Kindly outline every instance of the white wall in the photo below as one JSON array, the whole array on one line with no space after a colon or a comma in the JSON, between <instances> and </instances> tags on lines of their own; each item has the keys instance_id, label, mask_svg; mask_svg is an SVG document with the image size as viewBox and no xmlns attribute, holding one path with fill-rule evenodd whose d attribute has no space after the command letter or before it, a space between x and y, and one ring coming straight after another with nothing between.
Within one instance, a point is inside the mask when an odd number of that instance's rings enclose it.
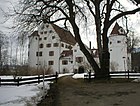
<instances>
[{"instance_id":1,"label":"white wall","mask_svg":"<svg viewBox=\"0 0 140 106\"><path fill-rule=\"evenodd\" d=\"M115 71L122 71L126 71L128 69L127 64L127 57L128 59L127 50L127 41L126 36L122 35L116 35L114 36L110 36L109 39L109 46L110 58L110 71L114 71L111 67L112 67L112 64L115 69Z\"/></svg>"},{"instance_id":2,"label":"white wall","mask_svg":"<svg viewBox=\"0 0 140 106\"><path fill-rule=\"evenodd\" d=\"M43 24L39 27L38 32L38 33L40 37L43 40L39 40L39 37L36 41L36 37L35 36L31 36L30 38L30 42L29 55L29 65L30 67L34 67L37 68L37 61L39 60L40 65L39 66L39 67L43 67L43 66L47 67L51 67L52 68L54 72L62 72L62 69L66 66L61 67L60 65L63 65L60 62L59 57L60 59L60 55L63 50L68 50L70 49L66 48L65 47L66 44L68 45L69 44L65 43L61 41L60 42L60 38L53 28L50 24ZM42 56L37 57L36 54L36 53L39 49L39 52L42 52ZM52 51L54 51L54 56L49 56L49 52ZM50 61L54 61L54 64L52 65L48 65L49 60ZM43 44L43 48L39 48L38 50L38 44ZM53 45L54 43L58 43L59 45L58 47L54 47ZM51 44L51 47L46 47L47 44ZM61 43L65 44L64 45L64 47L61 47ZM49 33L50 29L53 32ZM53 35L56 38L52 38ZM47 39L45 40L44 38L46 37ZM32 41L31 39L32 37L33 39ZM42 28L43 27L45 28Z\"/></svg>"},{"instance_id":3,"label":"white wall","mask_svg":"<svg viewBox=\"0 0 140 106\"><path fill-rule=\"evenodd\" d=\"M88 61L87 60L85 56L80 49L79 45L78 44L77 42L73 48L72 47L73 53L73 66L74 70L77 69L77 71L80 66L85 66L85 68L87 68L91 69L91 66L90 66ZM80 63L76 62L76 57L83 57L83 62ZM87 67L88 66L90 67Z\"/></svg>"}]
</instances>

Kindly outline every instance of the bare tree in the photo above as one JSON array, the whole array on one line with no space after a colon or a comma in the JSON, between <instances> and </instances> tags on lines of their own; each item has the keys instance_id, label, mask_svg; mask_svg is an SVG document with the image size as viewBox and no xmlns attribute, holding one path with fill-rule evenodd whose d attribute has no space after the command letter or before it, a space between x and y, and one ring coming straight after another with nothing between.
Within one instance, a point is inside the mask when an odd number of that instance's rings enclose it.
<instances>
[{"instance_id":1,"label":"bare tree","mask_svg":"<svg viewBox=\"0 0 140 106\"><path fill-rule=\"evenodd\" d=\"M135 47L139 46L140 41L140 37L136 36L135 32L133 31L129 31L127 39L128 51L132 53Z\"/></svg>"},{"instance_id":2,"label":"bare tree","mask_svg":"<svg viewBox=\"0 0 140 106\"><path fill-rule=\"evenodd\" d=\"M134 14L140 11L140 7L135 5L135 9L131 10L127 10L119 1L120 0L20 0L19 5L18 12L15 8L15 13L17 14L17 18L16 19L18 22L17 26L22 29L27 30L33 30L35 26L36 26L43 22L46 23L52 23L59 22L59 21L63 22L66 28L70 25L72 29L75 36L75 38L79 45L81 50L85 55L90 64L94 70L96 75L95 77L98 78L108 78L109 76L109 63L110 55L108 49L108 38L107 34L110 27L116 20L121 18L127 15ZM97 44L99 52L99 55L100 65L98 65L90 53L86 48L84 44L81 39L80 30L80 23L85 23L87 27L88 25L88 21L89 21L92 20L92 22L96 28ZM139 4L138 0L129 0L127 1L131 1L134 3Z\"/></svg>"},{"instance_id":3,"label":"bare tree","mask_svg":"<svg viewBox=\"0 0 140 106\"><path fill-rule=\"evenodd\" d=\"M9 56L8 55L8 48L7 50L8 46L8 38L1 30L0 33L0 69L2 70L3 65L7 65L8 63Z\"/></svg>"}]
</instances>

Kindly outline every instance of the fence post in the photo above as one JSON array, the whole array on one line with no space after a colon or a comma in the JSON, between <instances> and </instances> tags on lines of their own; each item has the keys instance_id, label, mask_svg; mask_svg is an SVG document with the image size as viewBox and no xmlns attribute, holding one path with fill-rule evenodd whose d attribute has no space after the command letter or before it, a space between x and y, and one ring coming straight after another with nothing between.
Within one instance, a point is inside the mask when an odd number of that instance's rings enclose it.
<instances>
[{"instance_id":1,"label":"fence post","mask_svg":"<svg viewBox=\"0 0 140 106\"><path fill-rule=\"evenodd\" d=\"M0 79L0 88L1 86L1 77Z\"/></svg>"},{"instance_id":2,"label":"fence post","mask_svg":"<svg viewBox=\"0 0 140 106\"><path fill-rule=\"evenodd\" d=\"M40 82L40 76L38 76L38 85Z\"/></svg>"},{"instance_id":3,"label":"fence post","mask_svg":"<svg viewBox=\"0 0 140 106\"><path fill-rule=\"evenodd\" d=\"M128 71L128 80L129 78L129 69Z\"/></svg>"},{"instance_id":4,"label":"fence post","mask_svg":"<svg viewBox=\"0 0 140 106\"><path fill-rule=\"evenodd\" d=\"M19 76L17 79L17 86L19 86Z\"/></svg>"},{"instance_id":5,"label":"fence post","mask_svg":"<svg viewBox=\"0 0 140 106\"><path fill-rule=\"evenodd\" d=\"M89 82L91 79L91 69L89 72Z\"/></svg>"},{"instance_id":6,"label":"fence post","mask_svg":"<svg viewBox=\"0 0 140 106\"><path fill-rule=\"evenodd\" d=\"M57 84L58 77L58 73L57 71L55 77L56 82Z\"/></svg>"}]
</instances>

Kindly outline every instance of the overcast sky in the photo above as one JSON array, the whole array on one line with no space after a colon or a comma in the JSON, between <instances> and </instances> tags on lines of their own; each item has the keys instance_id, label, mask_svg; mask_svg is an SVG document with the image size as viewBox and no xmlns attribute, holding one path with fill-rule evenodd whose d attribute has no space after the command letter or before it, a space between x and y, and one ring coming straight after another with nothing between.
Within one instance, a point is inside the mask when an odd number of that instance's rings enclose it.
<instances>
[{"instance_id":1,"label":"overcast sky","mask_svg":"<svg viewBox=\"0 0 140 106\"><path fill-rule=\"evenodd\" d=\"M2 11L3 9L5 12L9 12L9 10L12 12L11 10L13 6L11 6L17 4L17 1L19 0L0 0L0 30L7 34L11 34L11 30L10 30L5 27L9 27L13 25L12 20L13 19L9 19L6 23L2 24L5 19L4 18ZM129 21L129 25L131 25L128 27L131 27L136 30L136 31L139 35L140 37L140 14L138 14L131 16L131 17ZM128 8L132 9L136 7L134 6L130 3L126 1L128 0L121 0L119 1L123 3L122 4L127 8ZM91 41L89 40L94 39L95 39L97 38L90 36L85 37L83 38L88 40L86 41L85 42Z\"/></svg>"}]
</instances>

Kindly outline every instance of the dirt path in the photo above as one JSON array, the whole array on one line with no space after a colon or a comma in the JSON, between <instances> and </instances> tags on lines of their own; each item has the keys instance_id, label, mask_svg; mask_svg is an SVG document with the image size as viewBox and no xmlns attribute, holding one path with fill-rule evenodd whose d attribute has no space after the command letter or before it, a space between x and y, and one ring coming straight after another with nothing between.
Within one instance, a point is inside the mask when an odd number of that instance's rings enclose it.
<instances>
[{"instance_id":1,"label":"dirt path","mask_svg":"<svg viewBox=\"0 0 140 106\"><path fill-rule=\"evenodd\" d=\"M105 83L101 83L89 82L82 80L78 80L72 79L69 75L68 77L64 77L59 79L57 84L55 84L53 92L55 91L55 96L54 94L52 100L51 98L53 104L51 105L39 105L42 106L140 106L140 83L127 83L129 82L121 83L110 83L112 82Z\"/></svg>"}]
</instances>

